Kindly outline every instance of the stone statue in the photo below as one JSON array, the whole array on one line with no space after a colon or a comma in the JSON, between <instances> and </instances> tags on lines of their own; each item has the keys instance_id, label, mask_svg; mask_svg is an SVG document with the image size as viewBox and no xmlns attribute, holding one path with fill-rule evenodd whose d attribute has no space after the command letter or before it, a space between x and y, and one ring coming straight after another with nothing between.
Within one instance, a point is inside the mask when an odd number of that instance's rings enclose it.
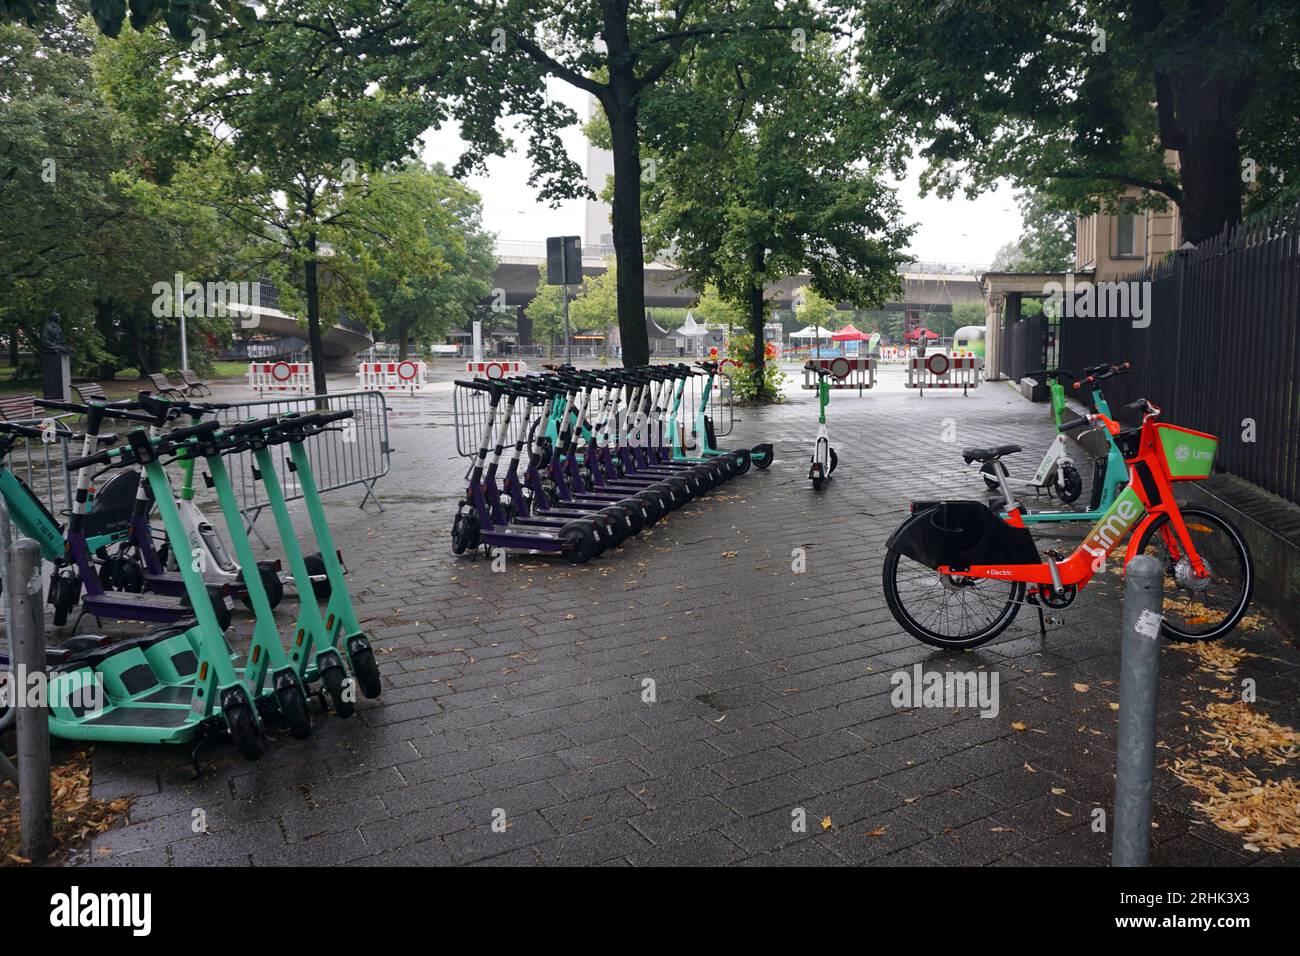
<instances>
[{"instance_id":1,"label":"stone statue","mask_svg":"<svg viewBox=\"0 0 1300 956\"><path fill-rule=\"evenodd\" d=\"M44 324L41 331L39 343L41 351L61 355L72 353L65 341L61 324L61 316L56 312L51 312Z\"/></svg>"}]
</instances>

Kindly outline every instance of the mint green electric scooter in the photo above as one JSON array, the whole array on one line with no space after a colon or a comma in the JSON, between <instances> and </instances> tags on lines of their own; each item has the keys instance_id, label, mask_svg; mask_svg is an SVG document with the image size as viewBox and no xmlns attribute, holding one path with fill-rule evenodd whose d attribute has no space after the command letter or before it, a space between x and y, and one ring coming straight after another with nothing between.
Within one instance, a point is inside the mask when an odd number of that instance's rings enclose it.
<instances>
[{"instance_id":1,"label":"mint green electric scooter","mask_svg":"<svg viewBox=\"0 0 1300 956\"><path fill-rule=\"evenodd\" d=\"M369 636L361 631L304 444L306 439L330 429L331 424L352 417L353 411L285 417L247 440L256 464L253 477L262 484L301 603L288 652L289 658L304 685L319 681L329 704L341 718L354 714L356 698L348 678L349 669L363 695L370 700L381 695L382 683ZM313 580L297 538L270 450L271 446L288 446L290 470L296 474L330 588L324 615L313 598Z\"/></svg>"},{"instance_id":2,"label":"mint green electric scooter","mask_svg":"<svg viewBox=\"0 0 1300 956\"><path fill-rule=\"evenodd\" d=\"M50 732L69 739L141 743L198 744L217 730L227 730L241 755L253 760L263 755L265 740L255 698L236 669L200 572L189 562L180 562L179 568L196 622L161 628L76 655L68 664L54 667L49 686ZM151 488L166 534L174 549L185 549L186 538L162 461L164 456L188 453L188 443L209 437L220 428L216 421L176 430L155 440L142 428L128 433L129 448L100 451L66 463L69 471L101 465L110 469L139 463Z\"/></svg>"}]
</instances>

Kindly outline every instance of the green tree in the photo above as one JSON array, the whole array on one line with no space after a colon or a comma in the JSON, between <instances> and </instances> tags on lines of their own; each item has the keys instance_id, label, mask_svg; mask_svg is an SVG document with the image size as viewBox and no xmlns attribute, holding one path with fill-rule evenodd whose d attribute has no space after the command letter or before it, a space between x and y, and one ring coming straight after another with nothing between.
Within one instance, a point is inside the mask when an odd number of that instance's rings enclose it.
<instances>
[{"instance_id":1,"label":"green tree","mask_svg":"<svg viewBox=\"0 0 1300 956\"><path fill-rule=\"evenodd\" d=\"M698 301L692 308L692 314L698 324L730 331L735 326L744 326L746 319L743 309L723 298L719 293L716 287L710 284L706 286Z\"/></svg>"},{"instance_id":2,"label":"green tree","mask_svg":"<svg viewBox=\"0 0 1300 956\"><path fill-rule=\"evenodd\" d=\"M1185 240L1200 243L1241 218L1245 179L1253 178L1258 201L1265 202L1298 174L1296 111L1275 108L1300 96L1300 23L1291 0L1049 0L1031 5L1013 0L935 4L926 0L860 0L860 45L864 85L880 91L897 121L915 132L930 163L922 184L947 196L960 187L973 194L1006 177L1022 187L1051 194L1053 208L1087 212L1112 205L1126 187L1140 187L1148 205L1179 204ZM1166 162L1166 149L1178 151L1178 167Z\"/></svg>"},{"instance_id":3,"label":"green tree","mask_svg":"<svg viewBox=\"0 0 1300 956\"><path fill-rule=\"evenodd\" d=\"M751 342L750 362L760 373L765 363L763 328L768 311L764 286L790 275L809 274L811 288L827 298L863 306L879 304L899 288L898 268L911 230L901 225L895 194L878 178L881 165L897 157L890 131L881 126L871 96L855 88L852 65L824 36L810 36L800 45L763 38L697 59L662 86L642 111L647 140L659 167L657 177L644 184L649 251L668 250L697 287L714 282L723 297L745 309ZM765 377L758 374L759 399L774 397L763 392Z\"/></svg>"},{"instance_id":4,"label":"green tree","mask_svg":"<svg viewBox=\"0 0 1300 956\"><path fill-rule=\"evenodd\" d=\"M283 303L305 310L316 392L326 391L321 304L327 300L335 315L377 322L368 284L381 265L407 276L438 271L438 261L421 218L439 198L426 181L400 175L384 175L386 167L402 162L439 108L413 92L376 92L371 77L350 58L338 57L323 31L301 29L302 22L329 22L330 0L272 0L257 23L232 29L218 44L169 49L169 40L154 33L116 40L115 88L133 93L130 104L162 103L164 117L186 116L204 147L224 153L224 164L193 200L217 210L265 250L266 271L285 282ZM154 111L138 120L171 125ZM226 143L203 133L219 130ZM160 58L173 69L158 73Z\"/></svg>"},{"instance_id":5,"label":"green tree","mask_svg":"<svg viewBox=\"0 0 1300 956\"><path fill-rule=\"evenodd\" d=\"M625 365L648 362L648 340L644 322L644 256L640 201L640 181L655 174L642 155L645 104L655 90L694 58L734 46L744 46L760 35L780 36L787 44L796 31L814 32L819 24L836 23L839 4L792 0L778 7L767 0L733 0L725 5L698 0L484 0L391 7L373 0L364 4L365 15L328 23L336 44L365 53L368 67L384 73L387 89L421 88L453 99L448 108L469 148L455 172L482 168L487 157L505 152L511 145L500 121L509 116L522 117L534 166L532 180L542 198L552 200L591 195L580 169L568 156L559 137L564 128L579 122L574 112L546 94L546 79L554 77L594 97L608 118L614 169L611 222L617 269L618 314ZM353 40L351 30L369 31L369 41Z\"/></svg>"},{"instance_id":6,"label":"green tree","mask_svg":"<svg viewBox=\"0 0 1300 956\"><path fill-rule=\"evenodd\" d=\"M539 265L539 279L537 292L525 307L525 315L533 324L534 338L547 341L549 353L554 353L556 339L563 334L564 297L566 290L564 286L547 284L547 276L546 263Z\"/></svg>"},{"instance_id":7,"label":"green tree","mask_svg":"<svg viewBox=\"0 0 1300 956\"><path fill-rule=\"evenodd\" d=\"M820 295L814 288L804 287L797 290L794 295L794 312L801 326L810 325L835 332L845 324L845 320L838 312L836 304Z\"/></svg>"},{"instance_id":8,"label":"green tree","mask_svg":"<svg viewBox=\"0 0 1300 956\"><path fill-rule=\"evenodd\" d=\"M0 24L0 250L0 325L9 339L11 362L17 358L20 336L34 347L37 328L51 309L61 312L77 373L108 379L125 367L137 367L141 373L179 364L179 338L176 317L156 311L153 284L182 272L191 280L215 277L240 245L212 214L191 215L145 203L128 184L143 177L158 181L165 173L149 160L141 132L102 90L92 34L81 24L52 19L34 28ZM187 321L193 366L202 367L204 334L229 328L224 317L201 315Z\"/></svg>"},{"instance_id":9,"label":"green tree","mask_svg":"<svg viewBox=\"0 0 1300 956\"><path fill-rule=\"evenodd\" d=\"M404 258L383 262L379 274L370 280L369 290L382 324L384 338L398 342L399 358L408 358L412 343L424 350L455 326L466 327L476 318L479 302L489 294L495 262L493 236L482 229L480 196L449 176L441 168L427 169L413 162L398 175L426 181L426 195L421 207L433 259L412 270L405 269Z\"/></svg>"},{"instance_id":10,"label":"green tree","mask_svg":"<svg viewBox=\"0 0 1300 956\"><path fill-rule=\"evenodd\" d=\"M143 31L162 21L177 41L188 43L203 39L212 28L232 20L249 23L256 15L253 9L234 0L89 0L89 10L100 30L107 36L117 37L128 18L134 30ZM61 17L63 10L58 0L0 0L0 22L23 22L33 26L50 22Z\"/></svg>"},{"instance_id":11,"label":"green tree","mask_svg":"<svg viewBox=\"0 0 1300 956\"><path fill-rule=\"evenodd\" d=\"M617 323L618 310L617 303L617 266L615 260L608 260L606 271L598 275L584 277L582 284L570 303L570 319L571 331L576 334L579 330L589 332L597 332L603 335L607 345L613 328Z\"/></svg>"}]
</instances>

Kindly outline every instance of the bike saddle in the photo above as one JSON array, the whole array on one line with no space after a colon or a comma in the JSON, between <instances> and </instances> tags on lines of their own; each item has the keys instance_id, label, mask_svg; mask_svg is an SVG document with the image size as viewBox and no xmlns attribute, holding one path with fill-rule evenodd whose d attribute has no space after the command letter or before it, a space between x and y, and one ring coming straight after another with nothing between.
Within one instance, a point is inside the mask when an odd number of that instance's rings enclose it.
<instances>
[{"instance_id":1,"label":"bike saddle","mask_svg":"<svg viewBox=\"0 0 1300 956\"><path fill-rule=\"evenodd\" d=\"M1022 451L1022 447L1014 444L1008 444L985 448L967 448L962 451L963 460L968 464L974 461L986 462L992 460L998 459L1005 455L1016 453Z\"/></svg>"}]
</instances>

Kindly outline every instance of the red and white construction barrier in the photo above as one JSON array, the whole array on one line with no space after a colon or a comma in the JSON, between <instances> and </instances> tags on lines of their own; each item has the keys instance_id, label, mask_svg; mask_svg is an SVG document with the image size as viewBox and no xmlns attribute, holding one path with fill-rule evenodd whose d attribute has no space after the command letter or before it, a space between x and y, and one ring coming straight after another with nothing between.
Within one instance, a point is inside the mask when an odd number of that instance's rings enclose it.
<instances>
[{"instance_id":1,"label":"red and white construction barrier","mask_svg":"<svg viewBox=\"0 0 1300 956\"><path fill-rule=\"evenodd\" d=\"M287 392L310 393L314 391L312 363L278 362L258 362L250 363L246 375L248 387L258 392Z\"/></svg>"},{"instance_id":2,"label":"red and white construction barrier","mask_svg":"<svg viewBox=\"0 0 1300 956\"><path fill-rule=\"evenodd\" d=\"M983 360L974 356L954 356L944 352L933 352L923 357L915 356L909 360L906 387L920 389L922 395L926 388L942 389L962 388L965 395L967 388L978 388Z\"/></svg>"},{"instance_id":3,"label":"red and white construction barrier","mask_svg":"<svg viewBox=\"0 0 1300 956\"><path fill-rule=\"evenodd\" d=\"M467 372L476 375L482 375L488 378L501 378L513 374L522 374L527 372L527 363L522 361L491 360L483 361L467 361L466 366Z\"/></svg>"},{"instance_id":4,"label":"red and white construction barrier","mask_svg":"<svg viewBox=\"0 0 1300 956\"><path fill-rule=\"evenodd\" d=\"M832 389L869 389L874 386L877 361L872 357L836 357L827 359L813 359L811 363L827 370L831 373L829 384ZM805 366L803 384L803 389L816 390L819 377Z\"/></svg>"},{"instance_id":5,"label":"red and white construction barrier","mask_svg":"<svg viewBox=\"0 0 1300 956\"><path fill-rule=\"evenodd\" d=\"M426 363L420 361L408 359L395 361L359 362L357 373L359 388L363 390L419 392L427 391L433 384L428 380Z\"/></svg>"}]
</instances>

